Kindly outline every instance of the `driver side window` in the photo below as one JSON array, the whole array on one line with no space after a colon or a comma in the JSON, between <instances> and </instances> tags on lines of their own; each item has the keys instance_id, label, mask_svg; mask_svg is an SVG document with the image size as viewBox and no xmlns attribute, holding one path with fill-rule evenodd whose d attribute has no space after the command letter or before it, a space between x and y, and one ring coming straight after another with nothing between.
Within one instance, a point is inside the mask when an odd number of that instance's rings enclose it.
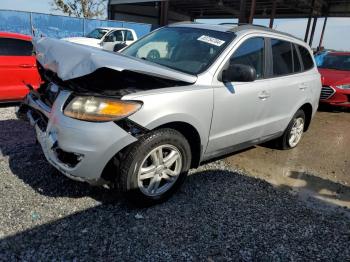
<instances>
[{"instance_id":1,"label":"driver side window","mask_svg":"<svg viewBox=\"0 0 350 262\"><path fill-rule=\"evenodd\" d=\"M264 74L264 38L260 37L255 37L247 40L242 43L230 58L230 64L241 64L253 67L256 71L257 75L257 79L263 78Z\"/></svg>"},{"instance_id":2,"label":"driver side window","mask_svg":"<svg viewBox=\"0 0 350 262\"><path fill-rule=\"evenodd\" d=\"M123 39L123 35L122 31L118 30L119 31L115 31L111 33L107 36L106 35L105 42L120 42L124 41Z\"/></svg>"}]
</instances>

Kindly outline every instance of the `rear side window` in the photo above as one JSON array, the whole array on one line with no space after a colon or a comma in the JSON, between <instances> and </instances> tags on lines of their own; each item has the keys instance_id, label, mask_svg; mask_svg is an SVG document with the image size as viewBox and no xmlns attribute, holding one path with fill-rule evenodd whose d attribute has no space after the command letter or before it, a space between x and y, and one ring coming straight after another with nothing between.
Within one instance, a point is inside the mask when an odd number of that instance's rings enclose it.
<instances>
[{"instance_id":1,"label":"rear side window","mask_svg":"<svg viewBox=\"0 0 350 262\"><path fill-rule=\"evenodd\" d=\"M296 47L293 43L292 45L293 53L293 64L294 72L296 73L301 71L301 63L299 57L297 53Z\"/></svg>"},{"instance_id":2,"label":"rear side window","mask_svg":"<svg viewBox=\"0 0 350 262\"><path fill-rule=\"evenodd\" d=\"M292 54L291 43L286 41L275 39L271 39L272 50L273 62L273 75L276 76L280 76L290 74L294 73L293 72L293 63Z\"/></svg>"},{"instance_id":3,"label":"rear side window","mask_svg":"<svg viewBox=\"0 0 350 262\"><path fill-rule=\"evenodd\" d=\"M310 69L314 67L314 64L311 56L309 51L304 47L302 46L298 46L301 57L304 67L304 69L305 71Z\"/></svg>"},{"instance_id":4,"label":"rear side window","mask_svg":"<svg viewBox=\"0 0 350 262\"><path fill-rule=\"evenodd\" d=\"M29 41L22 40L9 38L0 38L0 56L31 56L33 51L33 47L31 42Z\"/></svg>"},{"instance_id":5,"label":"rear side window","mask_svg":"<svg viewBox=\"0 0 350 262\"><path fill-rule=\"evenodd\" d=\"M252 66L256 71L257 75L257 79L261 78L263 77L264 67L264 38L257 37L255 38L251 38L242 43L238 48L230 59L230 63L233 64L240 64Z\"/></svg>"},{"instance_id":6,"label":"rear side window","mask_svg":"<svg viewBox=\"0 0 350 262\"><path fill-rule=\"evenodd\" d=\"M131 31L125 30L127 31L124 31L126 36L126 38L125 36L126 41L133 41L134 40L133 33L132 35Z\"/></svg>"}]
</instances>

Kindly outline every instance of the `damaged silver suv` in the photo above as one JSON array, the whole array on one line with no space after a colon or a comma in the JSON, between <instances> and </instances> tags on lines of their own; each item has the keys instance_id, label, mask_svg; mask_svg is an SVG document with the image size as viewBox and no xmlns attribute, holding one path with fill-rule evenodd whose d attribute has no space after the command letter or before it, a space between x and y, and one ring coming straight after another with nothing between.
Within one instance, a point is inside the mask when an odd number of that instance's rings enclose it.
<instances>
[{"instance_id":1,"label":"damaged silver suv","mask_svg":"<svg viewBox=\"0 0 350 262\"><path fill-rule=\"evenodd\" d=\"M154 31L125 49L118 54L48 38L39 39L35 43L38 64L41 75L45 82L37 91L32 90L27 97L21 111L26 109L29 120L35 127L38 140L48 161L65 175L73 179L93 184L116 183L129 199L140 205L148 205L160 202L174 193L184 180L189 169L197 167L201 162L269 140L276 140L281 148L286 149L296 147L317 109L321 87L321 80L309 48L304 42L289 35L265 28L245 25L232 27L189 23L173 25Z\"/></svg>"}]
</instances>

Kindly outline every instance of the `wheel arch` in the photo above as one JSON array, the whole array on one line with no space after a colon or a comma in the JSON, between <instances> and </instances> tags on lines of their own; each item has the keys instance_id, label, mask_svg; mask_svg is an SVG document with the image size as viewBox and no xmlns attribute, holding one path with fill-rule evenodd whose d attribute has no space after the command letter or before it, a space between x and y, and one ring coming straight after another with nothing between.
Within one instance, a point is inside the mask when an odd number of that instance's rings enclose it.
<instances>
[{"instance_id":1,"label":"wheel arch","mask_svg":"<svg viewBox=\"0 0 350 262\"><path fill-rule=\"evenodd\" d=\"M165 128L170 128L175 130L179 132L186 138L190 145L192 157L191 164L190 168L195 168L199 166L201 160L201 156L203 152L202 140L200 135L197 129L192 125L186 122L178 121L174 121L172 122L164 123L160 125L156 126L151 129L148 129L148 131L160 129ZM119 161L121 160L131 144L129 145L125 145L121 150L114 154L106 164L102 172L101 177L102 178L107 181L113 181L116 177L119 178L119 170L115 171L115 165L119 166Z\"/></svg>"},{"instance_id":2,"label":"wheel arch","mask_svg":"<svg viewBox=\"0 0 350 262\"><path fill-rule=\"evenodd\" d=\"M298 110L303 110L305 114L305 124L304 131L307 131L309 128L311 122L313 110L312 105L310 103L306 103L302 105Z\"/></svg>"},{"instance_id":3,"label":"wheel arch","mask_svg":"<svg viewBox=\"0 0 350 262\"><path fill-rule=\"evenodd\" d=\"M186 122L179 121L175 121L160 125L153 129L154 130L165 128L170 128L175 130L179 132L186 138L190 145L192 157L191 166L191 168L195 168L199 166L202 152L203 152L203 148L201 142L201 138L199 133L196 128L192 125Z\"/></svg>"}]
</instances>

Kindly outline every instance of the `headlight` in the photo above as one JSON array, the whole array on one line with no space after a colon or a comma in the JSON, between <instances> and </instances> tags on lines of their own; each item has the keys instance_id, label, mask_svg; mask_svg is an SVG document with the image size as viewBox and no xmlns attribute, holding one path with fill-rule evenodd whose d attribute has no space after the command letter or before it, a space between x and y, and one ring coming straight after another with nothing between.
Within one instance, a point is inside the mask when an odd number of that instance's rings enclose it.
<instances>
[{"instance_id":1,"label":"headlight","mask_svg":"<svg viewBox=\"0 0 350 262\"><path fill-rule=\"evenodd\" d=\"M73 99L66 107L64 110L64 115L73 118L81 120L99 122L113 121L121 119L126 117L134 113L140 109L142 105L140 102L132 101L126 101L114 99L98 97L90 96L78 96Z\"/></svg>"},{"instance_id":2,"label":"headlight","mask_svg":"<svg viewBox=\"0 0 350 262\"><path fill-rule=\"evenodd\" d=\"M346 85L343 85L335 86L340 89L350 89L350 84L344 84Z\"/></svg>"}]
</instances>

